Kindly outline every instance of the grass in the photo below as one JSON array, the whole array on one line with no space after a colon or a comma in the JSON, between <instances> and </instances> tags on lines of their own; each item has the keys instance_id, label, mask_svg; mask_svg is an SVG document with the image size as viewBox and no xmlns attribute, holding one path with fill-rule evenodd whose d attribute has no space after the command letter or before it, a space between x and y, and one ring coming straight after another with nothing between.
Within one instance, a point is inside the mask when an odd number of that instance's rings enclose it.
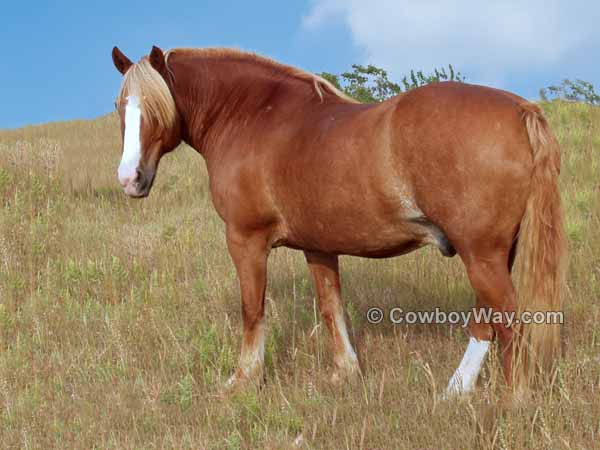
<instances>
[{"instance_id":1,"label":"grass","mask_svg":"<svg viewBox=\"0 0 600 450\"><path fill-rule=\"evenodd\" d=\"M118 120L112 115L95 120L53 124L0 132L0 448L54 448L359 449L593 449L600 440L600 202L600 110L589 106L556 102L544 106L563 147L562 187L571 252L565 313L564 356L552 386L538 393L527 403L513 404L503 401L503 381L496 354L487 361L476 394L466 399L444 403L439 396L465 350L465 332L452 326L368 324L364 315L369 306L433 309L467 309L474 300L459 259L440 258L439 253L428 248L401 258L376 261L342 257L343 287L355 340L364 368L364 380L336 388L327 382L332 366L328 335L316 312L314 291L301 253L279 248L270 256L267 310L266 385L259 393L252 389L224 397L218 392L237 362L241 330L237 279L224 242L224 228L211 205L204 162L187 146L164 158L151 196L142 202L126 198L115 179L120 145Z\"/></svg>"}]
</instances>

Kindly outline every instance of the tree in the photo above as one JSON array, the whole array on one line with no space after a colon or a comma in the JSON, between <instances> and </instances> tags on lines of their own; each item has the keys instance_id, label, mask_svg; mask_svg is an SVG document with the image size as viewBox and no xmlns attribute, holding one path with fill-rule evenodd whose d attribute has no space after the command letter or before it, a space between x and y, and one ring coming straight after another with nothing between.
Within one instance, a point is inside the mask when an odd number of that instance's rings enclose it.
<instances>
[{"instance_id":1,"label":"tree","mask_svg":"<svg viewBox=\"0 0 600 450\"><path fill-rule=\"evenodd\" d=\"M595 90L593 84L579 79L572 81L568 79L564 79L561 85L554 85L540 89L540 98L544 101L550 101L556 99L560 99L573 102L582 102L593 105L600 105L600 96Z\"/></svg>"},{"instance_id":2,"label":"tree","mask_svg":"<svg viewBox=\"0 0 600 450\"><path fill-rule=\"evenodd\" d=\"M465 82L465 77L460 72L456 72L450 63L448 66L448 73L444 67L440 69L435 68L433 74L426 75L421 71L414 72L412 69L409 77L405 76L403 77L402 82L406 91L428 84L446 81L452 81Z\"/></svg>"},{"instance_id":3,"label":"tree","mask_svg":"<svg viewBox=\"0 0 600 450\"><path fill-rule=\"evenodd\" d=\"M336 87L360 102L367 103L380 102L406 91L428 84L443 81L456 81L463 82L465 78L460 72L456 72L452 65L448 65L448 73L445 68L435 69L432 74L426 75L421 71L411 70L410 75L402 77L402 86L397 83L390 81L386 71L370 64L366 66L354 64L351 72L347 72L337 75L325 72L319 75L331 82Z\"/></svg>"}]
</instances>

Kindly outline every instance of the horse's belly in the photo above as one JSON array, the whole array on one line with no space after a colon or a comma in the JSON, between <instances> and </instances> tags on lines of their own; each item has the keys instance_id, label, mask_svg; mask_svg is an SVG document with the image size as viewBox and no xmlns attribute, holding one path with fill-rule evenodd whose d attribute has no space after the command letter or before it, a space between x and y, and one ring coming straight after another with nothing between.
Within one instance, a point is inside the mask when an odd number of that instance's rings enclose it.
<instances>
[{"instance_id":1,"label":"horse's belly","mask_svg":"<svg viewBox=\"0 0 600 450\"><path fill-rule=\"evenodd\" d=\"M288 236L280 242L283 245L304 250L317 251L334 254L343 254L366 257L377 258L396 256L410 252L432 242L428 233L421 226L408 222L382 225L364 218L354 221L338 218L329 222L314 219L311 223L305 223L300 226L292 227Z\"/></svg>"},{"instance_id":2,"label":"horse's belly","mask_svg":"<svg viewBox=\"0 0 600 450\"><path fill-rule=\"evenodd\" d=\"M429 243L421 239L413 239L397 243L383 246L380 247L351 249L351 247L348 251L336 252L339 254L345 254L355 256L371 258L385 258L397 256L409 253L426 245Z\"/></svg>"},{"instance_id":3,"label":"horse's belly","mask_svg":"<svg viewBox=\"0 0 600 450\"><path fill-rule=\"evenodd\" d=\"M435 245L444 256L454 256L456 251L443 231L438 226L423 215L413 216L414 211L395 209L392 214L371 209L359 214L354 210L337 211L337 214L325 214L321 211L314 211L313 215L298 217L286 222L285 233L281 234L276 244L303 250L316 251L333 254L341 254L373 258L385 258L405 254L427 245Z\"/></svg>"}]
</instances>

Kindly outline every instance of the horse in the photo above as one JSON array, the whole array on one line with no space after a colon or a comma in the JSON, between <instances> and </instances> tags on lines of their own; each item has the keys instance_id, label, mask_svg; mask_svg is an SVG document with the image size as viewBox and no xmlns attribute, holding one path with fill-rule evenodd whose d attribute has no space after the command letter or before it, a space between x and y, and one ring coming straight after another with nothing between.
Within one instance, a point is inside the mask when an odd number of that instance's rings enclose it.
<instances>
[{"instance_id":1,"label":"horse","mask_svg":"<svg viewBox=\"0 0 600 450\"><path fill-rule=\"evenodd\" d=\"M126 195L139 198L149 195L161 157L185 141L205 158L213 206L225 224L226 241L240 284L243 330L239 364L225 385L235 387L260 378L263 370L265 327L264 322L267 261L271 249L282 246L303 251L316 289L321 317L331 334L334 382L362 373L347 330L340 291L339 254L371 258L395 257L432 244L445 256L460 256L476 297L474 309L503 313L532 310L545 312L560 310L566 251L561 200L557 184L560 168L560 147L539 106L506 91L458 82L431 83L379 103L362 105L321 77L249 52L220 48L162 50L156 46L135 64L115 46L112 52L113 63L123 77L116 104L121 124L123 151L117 175ZM529 374L552 366L560 352L560 326L540 324L513 326L506 321L478 321L472 319L468 325L469 341L463 358L448 384L447 395L463 394L472 391L492 341L498 341L506 385L515 386ZM518 256L516 289L510 273Z\"/></svg>"}]
</instances>

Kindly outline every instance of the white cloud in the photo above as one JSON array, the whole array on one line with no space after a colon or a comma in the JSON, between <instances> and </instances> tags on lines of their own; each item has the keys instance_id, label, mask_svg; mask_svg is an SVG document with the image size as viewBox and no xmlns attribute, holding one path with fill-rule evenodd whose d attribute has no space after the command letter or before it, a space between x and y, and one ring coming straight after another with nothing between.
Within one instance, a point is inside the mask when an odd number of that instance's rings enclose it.
<instances>
[{"instance_id":1,"label":"white cloud","mask_svg":"<svg viewBox=\"0 0 600 450\"><path fill-rule=\"evenodd\" d=\"M586 0L455 0L422 0L418 2L401 0L313 0L311 8L303 23L305 30L317 32L333 20L342 20L349 29L356 45L364 54L364 61L386 68L397 76L414 68L428 70L450 63L468 75L469 81L502 85L507 74L524 72L558 64L571 53L583 47L597 46L600 41L600 27L597 22L600 15L600 2L590 2Z\"/></svg>"}]
</instances>

